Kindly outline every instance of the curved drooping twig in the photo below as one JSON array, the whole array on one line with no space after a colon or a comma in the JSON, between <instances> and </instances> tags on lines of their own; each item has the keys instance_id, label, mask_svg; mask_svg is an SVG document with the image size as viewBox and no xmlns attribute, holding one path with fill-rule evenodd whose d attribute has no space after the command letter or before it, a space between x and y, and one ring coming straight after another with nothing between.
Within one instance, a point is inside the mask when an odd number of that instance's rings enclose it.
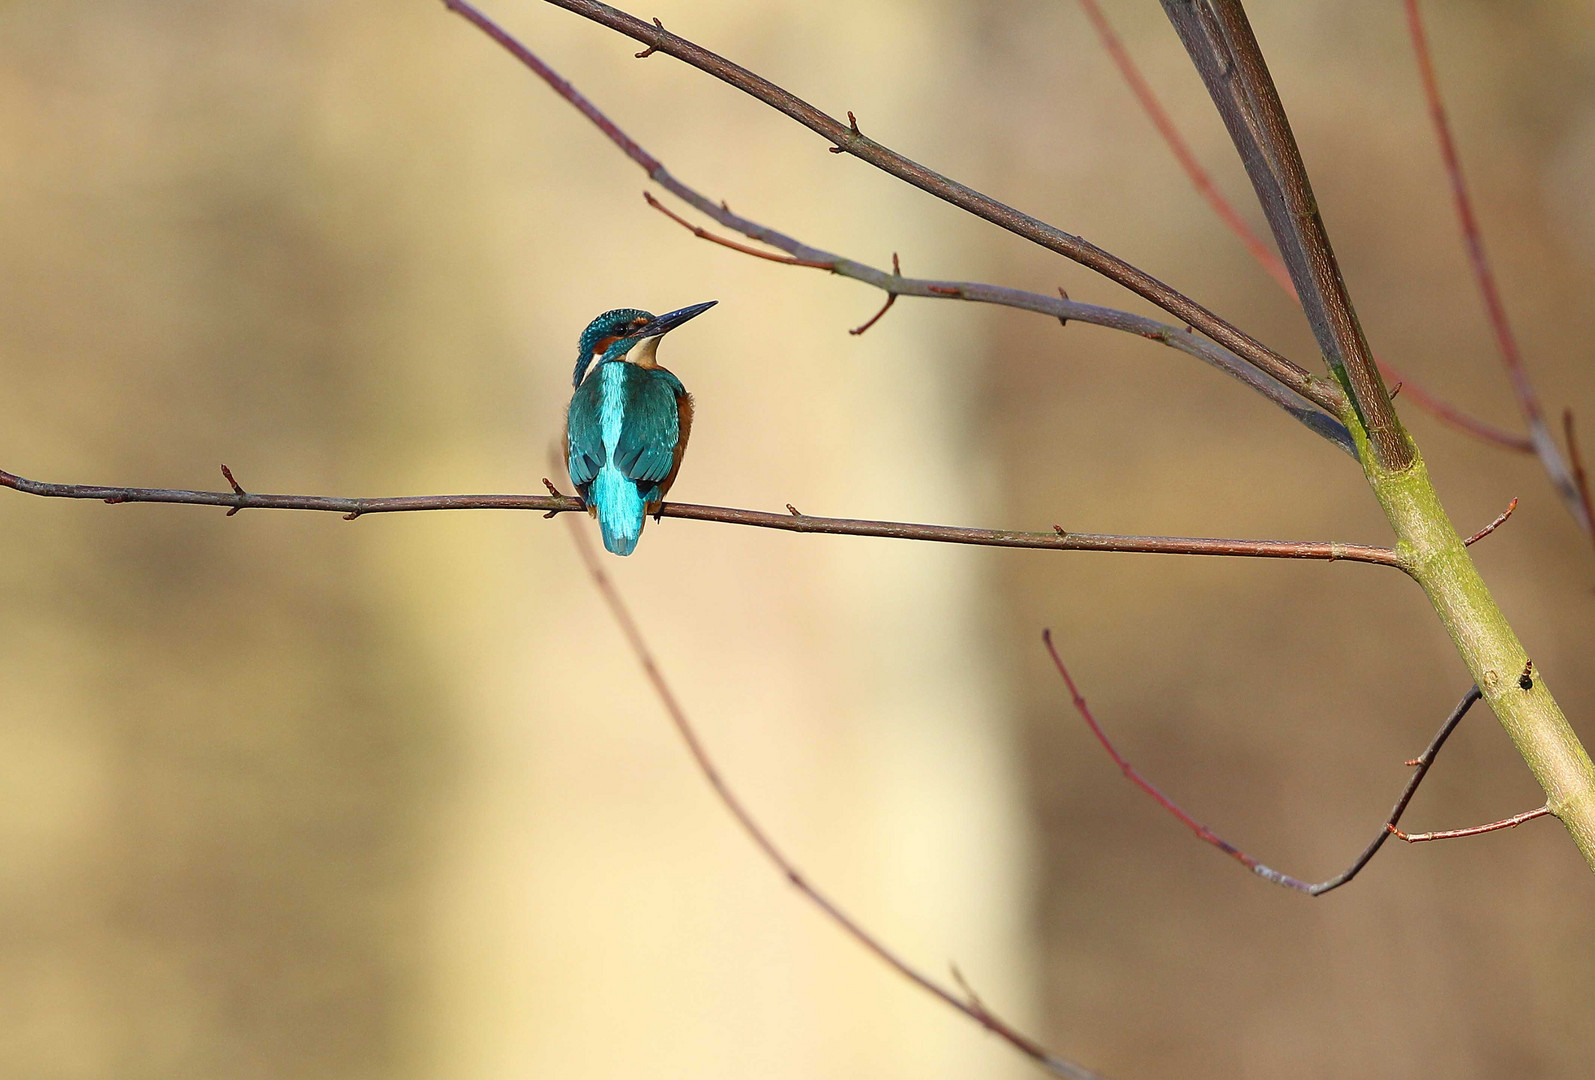
<instances>
[{"instance_id":1,"label":"curved drooping twig","mask_svg":"<svg viewBox=\"0 0 1595 1080\"><path fill-rule=\"evenodd\" d=\"M902 278L895 268L891 273L806 244L785 234L732 212L725 203L716 203L682 182L549 65L467 0L445 0L448 7L496 42L586 117L657 184L705 216L749 238L785 253L785 258L716 237L677 216L645 193L651 204L701 236L750 255L792 265L822 269L878 288L888 293L888 305L898 295L990 303L1127 332L1178 349L1238 379L1355 458L1356 452L1351 436L1337 418L1278 379L1203 335L1128 312L990 284Z\"/></svg>"},{"instance_id":2,"label":"curved drooping twig","mask_svg":"<svg viewBox=\"0 0 1595 1080\"><path fill-rule=\"evenodd\" d=\"M1057 1056L992 1012L965 984L954 968L954 975L965 995L961 997L902 959L808 880L762 827L724 779L668 683L620 593L602 566L601 558L583 531L573 527L571 533L580 557L700 773L738 825L789 883L846 933L905 979L974 1021L1053 1074L1075 1080L1101 1080L1099 1074Z\"/></svg>"},{"instance_id":3,"label":"curved drooping twig","mask_svg":"<svg viewBox=\"0 0 1595 1080\"><path fill-rule=\"evenodd\" d=\"M1051 533L987 529L943 525L811 516L794 511L782 513L682 503L664 503L658 516L796 532L873 537L992 547L1071 551L1096 551L1359 562L1407 569L1397 553L1390 548L1334 542L1230 539L1075 533L1055 526ZM232 492L47 483L31 480L0 470L0 486L36 496L120 503L162 503L227 507L229 515L245 509L280 509L339 513L349 520L369 515L420 511L493 509L542 511L547 517L586 510L581 499L557 494L547 480L551 494L542 496L502 494L412 496L365 498L246 492L227 472Z\"/></svg>"},{"instance_id":4,"label":"curved drooping twig","mask_svg":"<svg viewBox=\"0 0 1595 1080\"><path fill-rule=\"evenodd\" d=\"M664 28L594 0L546 0L646 45L645 54L661 53L675 57L771 106L825 138L835 152L850 154L953 205L1094 270L1152 302L1333 415L1340 416L1347 405L1345 394L1334 380L1316 377L1175 289L1099 247L937 173L864 136L854 120L844 124L768 80ZM512 40L465 0L442 0L447 7L471 19L508 48Z\"/></svg>"},{"instance_id":5,"label":"curved drooping twig","mask_svg":"<svg viewBox=\"0 0 1595 1080\"><path fill-rule=\"evenodd\" d=\"M1106 51L1143 110L1200 196L1267 274L1294 302L1298 296L1288 270L1276 252L1255 232L1207 173L1144 77L1103 12L1097 0L1079 0ZM1403 385L1408 399L1443 423L1486 442L1515 452L1534 453L1534 443L1528 438L1476 418L1432 394L1384 360L1376 357L1381 370L1390 383Z\"/></svg>"},{"instance_id":6,"label":"curved drooping twig","mask_svg":"<svg viewBox=\"0 0 1595 1080\"><path fill-rule=\"evenodd\" d=\"M1398 823L1442 746L1472 706L1483 697L1477 686L1471 686L1420 756L1408 762L1415 770L1386 820L1374 838L1344 871L1322 882L1312 883L1272 869L1228 842L1195 819L1136 770L1119 752L1100 726L1065 665L1048 630L1043 632L1044 645L1071 695L1074 707L1124 776L1153 799L1201 839L1237 861L1266 881L1313 896L1320 896L1349 882L1365 867L1393 834L1411 842L1414 838L1399 831ZM1549 811L1544 809L1494 824L1447 834L1461 836L1512 826ZM1420 839L1441 839L1440 834L1423 834Z\"/></svg>"}]
</instances>

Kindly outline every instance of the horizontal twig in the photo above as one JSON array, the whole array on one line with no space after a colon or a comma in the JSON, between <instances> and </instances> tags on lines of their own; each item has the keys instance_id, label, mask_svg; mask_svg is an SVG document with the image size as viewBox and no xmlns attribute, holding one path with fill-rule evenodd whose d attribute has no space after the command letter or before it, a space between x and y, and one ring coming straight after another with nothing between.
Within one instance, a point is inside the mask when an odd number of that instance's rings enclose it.
<instances>
[{"instance_id":1,"label":"horizontal twig","mask_svg":"<svg viewBox=\"0 0 1595 1080\"><path fill-rule=\"evenodd\" d=\"M683 503L664 503L658 512L661 517L724 523L792 532L873 537L1007 548L1221 556L1361 562L1407 569L1395 551L1390 548L1335 542L1202 538L1065 532L1060 526L1046 533L861 519L835 518ZM550 515L587 510L580 498L562 495L465 494L358 498L231 491L211 491L47 483L31 480L0 470L0 485L35 496L121 503L193 504L226 507L230 513L245 509L277 509L341 513L347 520L374 514L446 510L532 510Z\"/></svg>"},{"instance_id":2,"label":"horizontal twig","mask_svg":"<svg viewBox=\"0 0 1595 1080\"><path fill-rule=\"evenodd\" d=\"M904 279L895 271L889 272L807 245L779 231L736 214L682 182L550 66L467 0L445 0L446 6L485 33L581 113L664 190L728 229L785 253L791 259L781 259L720 238L670 213L698 236L751 255L822 269L879 288L889 295L882 314L898 295L989 303L1079 321L1129 333L1179 349L1241 381L1355 458L1355 443L1334 413L1222 346L1198 334L1131 313L1093 305L1075 305L1067 300L983 283ZM646 196L651 204L669 214L650 196ZM1329 386L1326 392L1339 395L1338 387Z\"/></svg>"},{"instance_id":3,"label":"horizontal twig","mask_svg":"<svg viewBox=\"0 0 1595 1080\"><path fill-rule=\"evenodd\" d=\"M1542 807L1487 824L1467 828L1423 833L1406 833L1397 828L1393 822L1387 826L1389 833L1408 843L1415 843L1474 836L1516 827L1526 822L1552 813L1548 806Z\"/></svg>"}]
</instances>

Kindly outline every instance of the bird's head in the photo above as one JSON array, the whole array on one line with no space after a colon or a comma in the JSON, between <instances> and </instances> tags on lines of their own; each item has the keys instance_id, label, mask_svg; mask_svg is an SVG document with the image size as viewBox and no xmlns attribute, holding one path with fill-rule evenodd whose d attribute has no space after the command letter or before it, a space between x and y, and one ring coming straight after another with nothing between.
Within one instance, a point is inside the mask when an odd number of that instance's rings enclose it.
<instances>
[{"instance_id":1,"label":"bird's head","mask_svg":"<svg viewBox=\"0 0 1595 1080\"><path fill-rule=\"evenodd\" d=\"M596 363L623 359L640 343L652 341L645 358L651 362L660 337L664 334L715 305L718 301L708 301L656 316L644 310L623 308L606 311L595 318L580 335L573 385L580 386L590 366Z\"/></svg>"}]
</instances>

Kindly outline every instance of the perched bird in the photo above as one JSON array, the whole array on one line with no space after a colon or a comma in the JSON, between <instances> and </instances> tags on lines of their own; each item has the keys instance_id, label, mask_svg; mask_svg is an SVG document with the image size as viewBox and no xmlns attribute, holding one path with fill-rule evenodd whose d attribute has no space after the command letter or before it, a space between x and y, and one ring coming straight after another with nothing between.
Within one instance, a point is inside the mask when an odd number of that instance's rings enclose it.
<instances>
[{"instance_id":1,"label":"perched bird","mask_svg":"<svg viewBox=\"0 0 1595 1080\"><path fill-rule=\"evenodd\" d=\"M581 334L566 427L568 473L590 514L598 519L605 548L616 555L630 555L638 541L647 514L657 512L677 474L691 430L693 401L678 377L658 364L657 351L662 335L715 305L714 300L656 316L638 309L614 309L597 316Z\"/></svg>"}]
</instances>

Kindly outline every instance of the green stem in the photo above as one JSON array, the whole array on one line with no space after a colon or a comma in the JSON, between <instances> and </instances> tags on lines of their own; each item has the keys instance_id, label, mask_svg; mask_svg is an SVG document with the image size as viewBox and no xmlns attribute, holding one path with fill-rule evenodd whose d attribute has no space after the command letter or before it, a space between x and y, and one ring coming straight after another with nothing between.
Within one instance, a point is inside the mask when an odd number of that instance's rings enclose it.
<instances>
[{"instance_id":1,"label":"green stem","mask_svg":"<svg viewBox=\"0 0 1595 1080\"><path fill-rule=\"evenodd\" d=\"M1422 457L1415 452L1412 464L1398 471L1382 471L1367 451L1366 438L1354 420L1350 426L1359 441L1368 479L1397 536L1397 550L1430 600L1474 680L1546 794L1548 809L1565 825L1590 867L1595 872L1595 767L1548 688L1538 668L1528 671L1529 657L1480 576L1462 540L1441 505Z\"/></svg>"}]
</instances>

